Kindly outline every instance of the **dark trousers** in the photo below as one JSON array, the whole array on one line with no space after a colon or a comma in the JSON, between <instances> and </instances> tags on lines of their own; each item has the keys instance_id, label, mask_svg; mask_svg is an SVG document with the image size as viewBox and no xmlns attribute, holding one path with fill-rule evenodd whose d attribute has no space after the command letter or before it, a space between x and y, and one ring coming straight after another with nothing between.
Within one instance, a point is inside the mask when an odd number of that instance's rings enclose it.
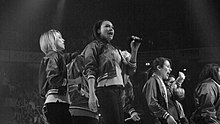
<instances>
[{"instance_id":1,"label":"dark trousers","mask_svg":"<svg viewBox=\"0 0 220 124\"><path fill-rule=\"evenodd\" d=\"M85 116L73 116L72 119L73 117L74 124L98 124L98 120L94 118Z\"/></svg>"},{"instance_id":2,"label":"dark trousers","mask_svg":"<svg viewBox=\"0 0 220 124\"><path fill-rule=\"evenodd\" d=\"M97 88L96 92L99 102L100 107L100 111L104 124L124 124L124 114L123 109L122 94L123 90L122 87L118 86L106 86L108 87Z\"/></svg>"},{"instance_id":3,"label":"dark trousers","mask_svg":"<svg viewBox=\"0 0 220 124\"><path fill-rule=\"evenodd\" d=\"M45 104L43 108L43 112L46 117L48 124L73 124L71 115L69 111L69 104L65 103L57 102L55 103L49 103Z\"/></svg>"}]
</instances>

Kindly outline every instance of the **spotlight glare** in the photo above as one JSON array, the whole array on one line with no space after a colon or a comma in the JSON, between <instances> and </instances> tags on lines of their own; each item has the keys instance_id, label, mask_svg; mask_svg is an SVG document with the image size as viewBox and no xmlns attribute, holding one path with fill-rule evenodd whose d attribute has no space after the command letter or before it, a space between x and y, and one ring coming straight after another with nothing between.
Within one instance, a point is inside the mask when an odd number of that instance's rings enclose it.
<instances>
[{"instance_id":1,"label":"spotlight glare","mask_svg":"<svg viewBox=\"0 0 220 124\"><path fill-rule=\"evenodd\" d=\"M145 63L146 66L150 66L150 63L148 62Z\"/></svg>"}]
</instances>

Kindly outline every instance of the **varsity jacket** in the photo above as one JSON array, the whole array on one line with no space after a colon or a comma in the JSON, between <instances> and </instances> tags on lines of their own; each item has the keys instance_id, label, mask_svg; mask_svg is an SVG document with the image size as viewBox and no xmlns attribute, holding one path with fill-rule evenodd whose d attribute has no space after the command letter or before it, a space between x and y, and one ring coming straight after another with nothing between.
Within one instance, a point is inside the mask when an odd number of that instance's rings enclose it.
<instances>
[{"instance_id":1,"label":"varsity jacket","mask_svg":"<svg viewBox=\"0 0 220 124\"><path fill-rule=\"evenodd\" d=\"M39 92L42 97L46 97L47 95L52 94L66 95L67 89L67 71L66 64L70 62L77 54L76 52L71 54L69 53L65 53L58 51L59 52L51 51L46 55L46 56L42 58L40 65L39 72Z\"/></svg>"},{"instance_id":2,"label":"varsity jacket","mask_svg":"<svg viewBox=\"0 0 220 124\"><path fill-rule=\"evenodd\" d=\"M165 86L162 85L163 82L160 80L158 76L154 75L150 77L150 78L146 83L143 88L143 92L145 96L147 103L147 105L149 109L151 114L154 118L154 120L153 118L155 124L161 123L162 124L167 124L167 122L166 120L169 116L170 115L168 111L168 103L166 99L167 99L166 92L165 90L167 90Z\"/></svg>"},{"instance_id":3,"label":"varsity jacket","mask_svg":"<svg viewBox=\"0 0 220 124\"><path fill-rule=\"evenodd\" d=\"M112 53L113 49L114 51L115 49L111 44L104 41L99 40L95 40L86 46L85 50L83 51L85 59L85 74L86 74L88 79L91 78L95 78L97 82L99 82L104 79L110 79L117 76L116 71L116 67L115 63L114 56ZM122 59L121 65L120 66L122 70L122 73L124 81L126 80L126 75L131 75L135 73L136 69L136 63L132 63L128 61L121 55L121 51L119 50L118 50L120 55Z\"/></svg>"},{"instance_id":4,"label":"varsity jacket","mask_svg":"<svg viewBox=\"0 0 220 124\"><path fill-rule=\"evenodd\" d=\"M199 84L196 89L194 94L194 98L196 109L193 113L191 119L196 123L200 120L202 120L204 122L202 123L218 124L220 123L220 85L212 79L210 77Z\"/></svg>"}]
</instances>

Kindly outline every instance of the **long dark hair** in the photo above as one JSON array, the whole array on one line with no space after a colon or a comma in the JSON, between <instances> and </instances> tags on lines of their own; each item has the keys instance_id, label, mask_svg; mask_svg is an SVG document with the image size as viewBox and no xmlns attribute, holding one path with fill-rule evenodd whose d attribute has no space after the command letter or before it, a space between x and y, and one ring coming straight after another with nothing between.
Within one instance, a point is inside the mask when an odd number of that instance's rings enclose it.
<instances>
[{"instance_id":1,"label":"long dark hair","mask_svg":"<svg viewBox=\"0 0 220 124\"><path fill-rule=\"evenodd\" d=\"M208 63L210 64L205 65L200 73L199 78L199 82L201 82L206 79L208 78L212 78L214 80L219 84L220 84L219 74L218 73L220 66L218 64L212 63Z\"/></svg>"},{"instance_id":2,"label":"long dark hair","mask_svg":"<svg viewBox=\"0 0 220 124\"><path fill-rule=\"evenodd\" d=\"M151 68L147 70L148 75L147 78L148 80L152 75L153 73L157 71L157 66L161 67L161 69L164 65L164 62L167 61L171 62L170 63L170 66L172 62L171 61L169 58L161 57L157 57L159 58L156 58L152 61L151 66Z\"/></svg>"},{"instance_id":3,"label":"long dark hair","mask_svg":"<svg viewBox=\"0 0 220 124\"><path fill-rule=\"evenodd\" d=\"M90 39L92 40L90 41L96 40L100 40L101 39L100 34L99 32L98 34L98 30L102 27L101 26L104 21L109 21L107 19L103 19L98 21L93 25L92 31L92 35Z\"/></svg>"}]
</instances>

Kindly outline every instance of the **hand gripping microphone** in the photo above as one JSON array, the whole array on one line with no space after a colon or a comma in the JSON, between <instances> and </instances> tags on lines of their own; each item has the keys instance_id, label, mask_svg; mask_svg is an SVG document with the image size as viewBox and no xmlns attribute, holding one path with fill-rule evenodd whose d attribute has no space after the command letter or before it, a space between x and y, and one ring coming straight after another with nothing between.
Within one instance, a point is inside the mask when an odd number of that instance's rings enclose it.
<instances>
[{"instance_id":1,"label":"hand gripping microphone","mask_svg":"<svg viewBox=\"0 0 220 124\"><path fill-rule=\"evenodd\" d=\"M129 41L133 41L133 40L138 43L141 43L142 42L142 38L135 36L131 35L133 36L130 36Z\"/></svg>"}]
</instances>

